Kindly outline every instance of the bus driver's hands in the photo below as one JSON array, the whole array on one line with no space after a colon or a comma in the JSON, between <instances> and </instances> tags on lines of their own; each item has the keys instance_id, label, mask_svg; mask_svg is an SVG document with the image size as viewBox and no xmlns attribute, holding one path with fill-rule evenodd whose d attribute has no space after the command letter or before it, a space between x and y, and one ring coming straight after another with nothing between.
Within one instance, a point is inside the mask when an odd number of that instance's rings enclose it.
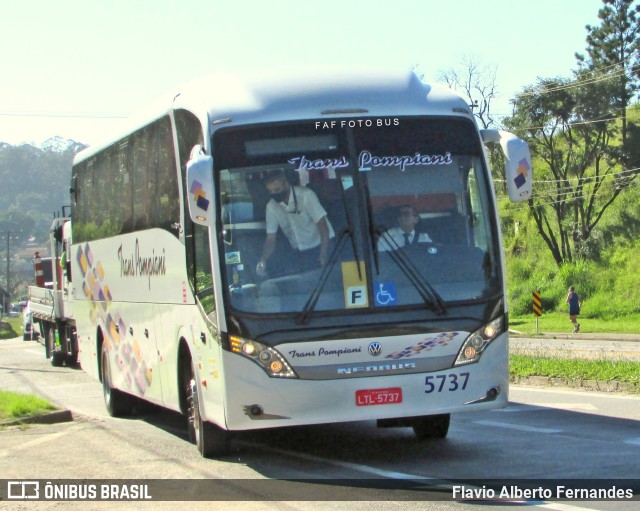
<instances>
[{"instance_id":1,"label":"bus driver's hands","mask_svg":"<svg viewBox=\"0 0 640 511\"><path fill-rule=\"evenodd\" d=\"M256 267L256 274L260 277L264 277L267 275L265 262L261 260L262 261L259 261Z\"/></svg>"}]
</instances>

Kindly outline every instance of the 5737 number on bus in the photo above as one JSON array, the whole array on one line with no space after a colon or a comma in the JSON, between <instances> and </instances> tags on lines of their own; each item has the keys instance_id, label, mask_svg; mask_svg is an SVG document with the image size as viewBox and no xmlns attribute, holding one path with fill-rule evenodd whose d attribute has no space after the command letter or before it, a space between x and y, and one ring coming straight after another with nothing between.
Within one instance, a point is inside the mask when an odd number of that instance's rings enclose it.
<instances>
[{"instance_id":1,"label":"5737 number on bus","mask_svg":"<svg viewBox=\"0 0 640 511\"><path fill-rule=\"evenodd\" d=\"M466 387L471 373L465 372L458 374L454 373L443 375L430 375L425 377L425 393L442 392L454 392L460 390L464 390Z\"/></svg>"}]
</instances>

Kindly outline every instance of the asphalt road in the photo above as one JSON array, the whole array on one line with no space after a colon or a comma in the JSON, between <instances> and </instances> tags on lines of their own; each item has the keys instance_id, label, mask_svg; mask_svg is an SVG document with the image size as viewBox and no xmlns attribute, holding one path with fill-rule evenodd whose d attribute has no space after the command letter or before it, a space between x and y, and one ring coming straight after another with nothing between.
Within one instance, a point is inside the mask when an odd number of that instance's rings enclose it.
<instances>
[{"instance_id":1,"label":"asphalt road","mask_svg":"<svg viewBox=\"0 0 640 511\"><path fill-rule=\"evenodd\" d=\"M570 479L598 479L605 488L609 479L640 480L640 396L511 386L509 407L502 410L454 415L449 435L446 440L418 442L409 429L377 429L374 422L365 422L240 433L237 437L232 455L220 460L203 460L186 438L184 421L179 415L161 410L151 410L127 419L111 419L104 409L100 386L79 369L53 368L45 358L40 344L18 340L0 342L0 388L40 394L73 411L74 422L21 428L13 427L0 431L0 479L126 479L138 482L146 479L181 480L202 479L216 495L211 502L190 502L178 504L193 509L365 509L369 511L392 509L489 509L490 504L405 500L406 492L363 487L353 481L375 479L379 488L390 482L400 487L407 481L444 481L447 499L453 484L466 484L478 479L512 479L564 481ZM0 502L0 507L8 509L153 509L174 509L175 504L165 502L119 503L19 502ZM590 509L637 509L637 502L573 501L560 502L528 500L529 507L567 511ZM323 484L278 486L280 480L322 479ZM184 499L197 490L182 481L174 491ZM500 509L522 509L514 498L511 505L500 503Z\"/></svg>"}]
</instances>

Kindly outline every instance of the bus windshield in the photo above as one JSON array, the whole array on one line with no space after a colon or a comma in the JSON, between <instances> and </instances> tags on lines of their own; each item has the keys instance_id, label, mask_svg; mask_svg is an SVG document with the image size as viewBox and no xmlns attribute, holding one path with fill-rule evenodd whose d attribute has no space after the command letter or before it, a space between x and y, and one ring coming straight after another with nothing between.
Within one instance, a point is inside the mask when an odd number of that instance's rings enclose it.
<instances>
[{"instance_id":1,"label":"bus windshield","mask_svg":"<svg viewBox=\"0 0 640 511\"><path fill-rule=\"evenodd\" d=\"M386 308L428 308L438 314L446 314L448 304L473 302L495 296L502 291L494 210L489 179L477 130L470 120L462 118L424 117L354 119L325 119L220 129L212 136L219 208L218 223L223 280L227 301L235 313L274 314L345 313L359 308L377 312Z\"/></svg>"}]
</instances>

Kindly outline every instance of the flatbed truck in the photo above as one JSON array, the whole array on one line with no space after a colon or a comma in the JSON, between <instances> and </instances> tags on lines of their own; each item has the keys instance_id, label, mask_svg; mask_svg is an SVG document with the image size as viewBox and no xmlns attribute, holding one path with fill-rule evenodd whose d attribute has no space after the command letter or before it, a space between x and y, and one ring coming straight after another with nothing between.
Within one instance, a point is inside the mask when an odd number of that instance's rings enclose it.
<instances>
[{"instance_id":1,"label":"flatbed truck","mask_svg":"<svg viewBox=\"0 0 640 511\"><path fill-rule=\"evenodd\" d=\"M67 256L71 248L71 219L63 215L54 219L50 231L50 258L41 258L37 251L34 257L34 265L36 284L28 288L28 305L33 321L40 333L38 340L44 345L46 357L50 359L53 366L76 366L78 359L78 346L75 320L73 314L73 288L71 284L71 266Z\"/></svg>"}]
</instances>

